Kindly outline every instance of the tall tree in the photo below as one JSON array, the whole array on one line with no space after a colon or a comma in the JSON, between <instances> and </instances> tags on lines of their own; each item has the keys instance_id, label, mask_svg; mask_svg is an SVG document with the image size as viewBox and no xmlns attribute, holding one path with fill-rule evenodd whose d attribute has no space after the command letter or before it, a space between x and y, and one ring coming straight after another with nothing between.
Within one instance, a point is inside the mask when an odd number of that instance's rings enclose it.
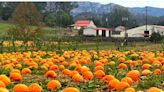
<instances>
[{"instance_id":1,"label":"tall tree","mask_svg":"<svg viewBox=\"0 0 164 92\"><path fill-rule=\"evenodd\" d=\"M13 39L18 40L24 40L22 41L26 42L30 40L34 40L37 37L41 36L42 30L41 32L42 17L41 15L33 3L27 3L26 2L18 4L13 13L11 18L11 22L16 24L17 25L13 27L7 32L8 36L9 36ZM35 25L35 27L31 27L34 25Z\"/></svg>"},{"instance_id":2,"label":"tall tree","mask_svg":"<svg viewBox=\"0 0 164 92\"><path fill-rule=\"evenodd\" d=\"M14 11L12 15L11 22L14 23L22 25L40 25L42 22L42 16L33 3L21 3L19 4L18 4Z\"/></svg>"}]
</instances>

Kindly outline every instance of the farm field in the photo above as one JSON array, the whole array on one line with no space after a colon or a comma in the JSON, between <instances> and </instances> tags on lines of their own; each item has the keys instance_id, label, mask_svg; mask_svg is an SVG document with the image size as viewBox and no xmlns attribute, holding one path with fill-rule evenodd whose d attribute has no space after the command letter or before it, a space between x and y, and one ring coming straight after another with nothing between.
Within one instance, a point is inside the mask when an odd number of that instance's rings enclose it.
<instances>
[{"instance_id":1,"label":"farm field","mask_svg":"<svg viewBox=\"0 0 164 92\"><path fill-rule=\"evenodd\" d=\"M0 92L9 92L7 91L14 92L30 92L75 92L119 92L163 92L164 88L163 80L164 80L164 51L138 51L130 50L126 51L108 50L98 50L100 51L92 50L73 50L65 51L64 50L59 53L52 51L36 51L18 52L4 53L0 54L0 83L1 89L0 87Z\"/></svg>"}]
</instances>

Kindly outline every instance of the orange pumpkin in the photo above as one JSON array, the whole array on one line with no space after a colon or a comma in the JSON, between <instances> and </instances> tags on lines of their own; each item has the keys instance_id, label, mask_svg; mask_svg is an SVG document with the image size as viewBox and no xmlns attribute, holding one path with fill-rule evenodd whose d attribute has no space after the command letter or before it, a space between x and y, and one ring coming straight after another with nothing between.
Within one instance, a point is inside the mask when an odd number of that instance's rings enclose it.
<instances>
[{"instance_id":1,"label":"orange pumpkin","mask_svg":"<svg viewBox=\"0 0 164 92\"><path fill-rule=\"evenodd\" d=\"M86 71L82 74L83 76L83 78L87 80L91 80L93 77L93 73L90 71Z\"/></svg>"},{"instance_id":2,"label":"orange pumpkin","mask_svg":"<svg viewBox=\"0 0 164 92\"><path fill-rule=\"evenodd\" d=\"M64 70L65 69L64 65L59 65L59 70Z\"/></svg>"},{"instance_id":3,"label":"orange pumpkin","mask_svg":"<svg viewBox=\"0 0 164 92\"><path fill-rule=\"evenodd\" d=\"M127 77L133 78L131 79L135 82L139 80L140 78L140 72L137 70L132 70L127 73Z\"/></svg>"},{"instance_id":4,"label":"orange pumpkin","mask_svg":"<svg viewBox=\"0 0 164 92\"><path fill-rule=\"evenodd\" d=\"M104 82L109 83L113 78L114 80L114 76L110 75L105 75L101 80Z\"/></svg>"},{"instance_id":5,"label":"orange pumpkin","mask_svg":"<svg viewBox=\"0 0 164 92\"><path fill-rule=\"evenodd\" d=\"M45 76L48 78L57 78L57 74L52 70L50 70L46 72Z\"/></svg>"},{"instance_id":6,"label":"orange pumpkin","mask_svg":"<svg viewBox=\"0 0 164 92\"><path fill-rule=\"evenodd\" d=\"M10 73L10 79L13 81L20 81L22 77L20 73Z\"/></svg>"},{"instance_id":7,"label":"orange pumpkin","mask_svg":"<svg viewBox=\"0 0 164 92\"><path fill-rule=\"evenodd\" d=\"M64 69L63 71L62 69L62 74L69 76L71 76L71 72L72 73L70 70L66 69Z\"/></svg>"},{"instance_id":8,"label":"orange pumpkin","mask_svg":"<svg viewBox=\"0 0 164 92\"><path fill-rule=\"evenodd\" d=\"M0 87L0 92L8 92L10 91L5 88L1 87Z\"/></svg>"},{"instance_id":9,"label":"orange pumpkin","mask_svg":"<svg viewBox=\"0 0 164 92\"><path fill-rule=\"evenodd\" d=\"M79 74L76 74L72 76L72 80L76 82L80 82L83 81L83 77Z\"/></svg>"},{"instance_id":10,"label":"orange pumpkin","mask_svg":"<svg viewBox=\"0 0 164 92\"><path fill-rule=\"evenodd\" d=\"M0 75L0 80L4 82L6 86L10 84L11 82L9 78L5 75Z\"/></svg>"},{"instance_id":11,"label":"orange pumpkin","mask_svg":"<svg viewBox=\"0 0 164 92\"><path fill-rule=\"evenodd\" d=\"M96 66L94 69L94 71L102 70L103 72L104 68L103 66Z\"/></svg>"},{"instance_id":12,"label":"orange pumpkin","mask_svg":"<svg viewBox=\"0 0 164 92\"><path fill-rule=\"evenodd\" d=\"M120 81L119 80L114 78L114 80L113 78L110 82L109 80L108 87L108 88L112 89L116 89L116 86L119 85Z\"/></svg>"},{"instance_id":13,"label":"orange pumpkin","mask_svg":"<svg viewBox=\"0 0 164 92\"><path fill-rule=\"evenodd\" d=\"M97 78L101 78L105 76L105 75L104 71L100 70L99 70L95 72L95 74Z\"/></svg>"},{"instance_id":14,"label":"orange pumpkin","mask_svg":"<svg viewBox=\"0 0 164 92\"><path fill-rule=\"evenodd\" d=\"M127 69L128 68L126 64L122 63L118 65L118 69Z\"/></svg>"},{"instance_id":15,"label":"orange pumpkin","mask_svg":"<svg viewBox=\"0 0 164 92\"><path fill-rule=\"evenodd\" d=\"M142 69L148 69L152 66L149 64L143 64L142 67Z\"/></svg>"},{"instance_id":16,"label":"orange pumpkin","mask_svg":"<svg viewBox=\"0 0 164 92\"><path fill-rule=\"evenodd\" d=\"M130 77L125 77L120 80L123 82L127 82L130 86L133 82L133 81Z\"/></svg>"},{"instance_id":17,"label":"orange pumpkin","mask_svg":"<svg viewBox=\"0 0 164 92\"><path fill-rule=\"evenodd\" d=\"M159 69L155 69L154 71L154 75L155 73L157 75L162 73L163 72Z\"/></svg>"},{"instance_id":18,"label":"orange pumpkin","mask_svg":"<svg viewBox=\"0 0 164 92\"><path fill-rule=\"evenodd\" d=\"M142 71L142 75L147 75L152 73L150 70L146 69Z\"/></svg>"},{"instance_id":19,"label":"orange pumpkin","mask_svg":"<svg viewBox=\"0 0 164 92\"><path fill-rule=\"evenodd\" d=\"M127 87L129 88L126 88L124 92L135 92L135 89L131 87Z\"/></svg>"},{"instance_id":20,"label":"orange pumpkin","mask_svg":"<svg viewBox=\"0 0 164 92\"><path fill-rule=\"evenodd\" d=\"M66 87L68 88L65 88L61 91L64 92L80 92L79 89L72 87Z\"/></svg>"},{"instance_id":21,"label":"orange pumpkin","mask_svg":"<svg viewBox=\"0 0 164 92\"><path fill-rule=\"evenodd\" d=\"M24 84L16 84L13 89L13 92L29 92L29 90L28 86L27 86Z\"/></svg>"},{"instance_id":22,"label":"orange pumpkin","mask_svg":"<svg viewBox=\"0 0 164 92\"><path fill-rule=\"evenodd\" d=\"M47 88L51 90L56 90L56 89L61 87L61 85L59 81L57 80L51 80L49 83L48 81Z\"/></svg>"},{"instance_id":23,"label":"orange pumpkin","mask_svg":"<svg viewBox=\"0 0 164 92\"><path fill-rule=\"evenodd\" d=\"M36 83L34 83L30 85L29 88L29 92L41 92L42 88L41 86Z\"/></svg>"},{"instance_id":24,"label":"orange pumpkin","mask_svg":"<svg viewBox=\"0 0 164 92\"><path fill-rule=\"evenodd\" d=\"M24 74L22 75L27 74L31 74L31 70L28 68L24 68L23 70L22 68L21 74Z\"/></svg>"},{"instance_id":25,"label":"orange pumpkin","mask_svg":"<svg viewBox=\"0 0 164 92\"><path fill-rule=\"evenodd\" d=\"M0 81L0 87L6 87L5 83L2 81ZM1 92L1 91L0 90L0 92Z\"/></svg>"},{"instance_id":26,"label":"orange pumpkin","mask_svg":"<svg viewBox=\"0 0 164 92\"><path fill-rule=\"evenodd\" d=\"M156 87L152 87L150 88L145 92L163 92L163 90Z\"/></svg>"},{"instance_id":27,"label":"orange pumpkin","mask_svg":"<svg viewBox=\"0 0 164 92\"><path fill-rule=\"evenodd\" d=\"M117 61L121 62L125 62L125 58L121 57L117 59L119 60Z\"/></svg>"},{"instance_id":28,"label":"orange pumpkin","mask_svg":"<svg viewBox=\"0 0 164 92\"><path fill-rule=\"evenodd\" d=\"M56 65L52 65L51 67L50 65L50 70L55 70L53 71L58 70L58 66Z\"/></svg>"},{"instance_id":29,"label":"orange pumpkin","mask_svg":"<svg viewBox=\"0 0 164 92\"><path fill-rule=\"evenodd\" d=\"M118 85L116 85L116 90L123 90L128 87L130 86L127 82L121 81L121 83L120 81Z\"/></svg>"}]
</instances>

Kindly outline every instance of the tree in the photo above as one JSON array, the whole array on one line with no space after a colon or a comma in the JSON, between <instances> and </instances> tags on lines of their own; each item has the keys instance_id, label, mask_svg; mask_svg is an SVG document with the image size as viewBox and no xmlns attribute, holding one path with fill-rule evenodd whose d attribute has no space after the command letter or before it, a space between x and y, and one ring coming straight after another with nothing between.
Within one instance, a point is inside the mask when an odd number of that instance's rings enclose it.
<instances>
[{"instance_id":1,"label":"tree","mask_svg":"<svg viewBox=\"0 0 164 92\"><path fill-rule=\"evenodd\" d=\"M116 7L112 9L110 13L106 14L103 15L103 19L104 23L103 24L108 27L116 27L122 25L127 27L131 27L136 26L136 24L135 19L134 19L132 14L129 12L127 8L121 7ZM128 18L128 21L123 21L122 18L124 17Z\"/></svg>"},{"instance_id":2,"label":"tree","mask_svg":"<svg viewBox=\"0 0 164 92\"><path fill-rule=\"evenodd\" d=\"M41 25L42 21L42 16L33 3L21 3L19 4L18 4L13 13L11 18L11 22L19 25L26 25L31 26L36 25L38 25L36 26Z\"/></svg>"},{"instance_id":3,"label":"tree","mask_svg":"<svg viewBox=\"0 0 164 92\"><path fill-rule=\"evenodd\" d=\"M11 15L13 12L18 3L16 2L11 2L13 3L9 2L1 2L0 5L0 13L1 19L7 21L11 16Z\"/></svg>"},{"instance_id":4,"label":"tree","mask_svg":"<svg viewBox=\"0 0 164 92\"><path fill-rule=\"evenodd\" d=\"M22 41L26 42L30 40L34 40L36 37L41 36L42 32L41 29L42 29L41 25L42 27L42 17L40 13L38 11L33 3L21 3L19 4L18 4L12 15L11 20L12 23L16 23L14 24L17 25L9 29L7 33L9 37L11 37L12 41L13 39L16 40L24 40ZM34 27L31 26L36 26Z\"/></svg>"},{"instance_id":5,"label":"tree","mask_svg":"<svg viewBox=\"0 0 164 92\"><path fill-rule=\"evenodd\" d=\"M63 11L59 11L57 12L53 12L48 14L48 16L46 16L45 21L45 23L49 26L53 27L57 26L60 27L65 27L71 24L73 21L72 17L70 15Z\"/></svg>"},{"instance_id":6,"label":"tree","mask_svg":"<svg viewBox=\"0 0 164 92\"><path fill-rule=\"evenodd\" d=\"M162 35L161 37L160 33L156 32L158 33L154 32L151 34L150 40L151 42L155 42L156 43L162 40Z\"/></svg>"}]
</instances>

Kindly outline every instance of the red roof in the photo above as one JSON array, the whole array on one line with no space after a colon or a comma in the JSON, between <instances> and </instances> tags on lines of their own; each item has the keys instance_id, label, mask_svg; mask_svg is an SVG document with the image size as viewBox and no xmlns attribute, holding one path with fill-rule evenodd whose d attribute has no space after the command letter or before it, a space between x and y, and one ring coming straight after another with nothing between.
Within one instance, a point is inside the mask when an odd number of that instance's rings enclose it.
<instances>
[{"instance_id":1,"label":"red roof","mask_svg":"<svg viewBox=\"0 0 164 92\"><path fill-rule=\"evenodd\" d=\"M99 27L94 29L98 30L112 30L112 28L110 28Z\"/></svg>"},{"instance_id":2,"label":"red roof","mask_svg":"<svg viewBox=\"0 0 164 92\"><path fill-rule=\"evenodd\" d=\"M75 26L82 27L80 26L85 27L89 26L89 25L91 21L89 20L78 20L77 22L76 20Z\"/></svg>"}]
</instances>

